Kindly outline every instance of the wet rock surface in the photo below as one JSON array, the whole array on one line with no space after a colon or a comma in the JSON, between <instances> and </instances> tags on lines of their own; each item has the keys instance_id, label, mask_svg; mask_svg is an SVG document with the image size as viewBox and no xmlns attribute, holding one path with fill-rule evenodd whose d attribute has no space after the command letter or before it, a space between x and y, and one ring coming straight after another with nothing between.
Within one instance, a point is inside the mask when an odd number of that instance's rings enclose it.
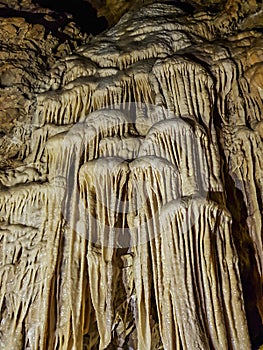
<instances>
[{"instance_id":1,"label":"wet rock surface","mask_svg":"<svg viewBox=\"0 0 263 350\"><path fill-rule=\"evenodd\" d=\"M172 2L137 5L108 30L94 37L84 34L66 17L64 25L57 21L56 12L25 1L21 6L1 3L5 15L0 25L1 55L0 89L1 94L0 183L0 263L1 299L0 345L4 349L221 349L258 349L262 343L263 300L262 295L263 255L262 243L263 67L263 38L260 19L260 2L228 1L222 9L216 2L212 11L200 1L194 1L185 6ZM29 9L42 18L40 25L16 13ZM16 15L9 16L11 9ZM257 19L252 29L253 18Z\"/></svg>"}]
</instances>

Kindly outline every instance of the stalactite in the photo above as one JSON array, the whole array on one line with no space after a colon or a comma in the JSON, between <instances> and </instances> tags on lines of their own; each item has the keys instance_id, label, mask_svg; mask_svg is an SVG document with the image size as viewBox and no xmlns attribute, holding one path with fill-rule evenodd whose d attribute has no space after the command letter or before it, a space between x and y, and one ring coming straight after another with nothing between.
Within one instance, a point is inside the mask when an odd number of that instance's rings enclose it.
<instances>
[{"instance_id":1,"label":"stalactite","mask_svg":"<svg viewBox=\"0 0 263 350\"><path fill-rule=\"evenodd\" d=\"M16 187L5 190L1 192L1 197L0 201L1 209L1 214L2 220L11 224L18 224L27 225L30 221L30 215L34 212L36 212L42 208L38 203L43 201L45 203L47 199L46 187L44 184L43 186L35 183L30 183L27 185L22 185L17 188ZM26 206L27 210L24 210Z\"/></svg>"},{"instance_id":2,"label":"stalactite","mask_svg":"<svg viewBox=\"0 0 263 350\"><path fill-rule=\"evenodd\" d=\"M45 349L47 338L46 330L49 308L51 286L58 254L58 243L60 231L60 205L61 197L58 188L54 189L47 186L33 185L10 191L1 197L1 248L1 260L0 279L3 286L1 297L2 320L0 333L4 334L0 341L2 348L21 348L25 345L33 349ZM45 218L52 213L57 215L57 220L46 222ZM6 338L6 326L9 330L9 334ZM38 314L41 307L41 316Z\"/></svg>"},{"instance_id":3,"label":"stalactite","mask_svg":"<svg viewBox=\"0 0 263 350\"><path fill-rule=\"evenodd\" d=\"M211 144L204 130L197 123L193 126L179 118L175 118L162 121L154 125L149 131L143 144L140 149L139 156L146 155L155 155L166 159L177 166L181 174L183 183L183 195L189 195L195 192L205 193L214 191L217 192L222 190L220 178L220 165L216 151Z\"/></svg>"},{"instance_id":4,"label":"stalactite","mask_svg":"<svg viewBox=\"0 0 263 350\"><path fill-rule=\"evenodd\" d=\"M261 208L263 200L262 175L263 166L261 157L259 155L263 148L262 140L258 132L251 130L244 126L237 126L234 131L234 133L229 134L225 134L225 141L228 147L228 152L227 157L230 175L235 183L236 188L240 190L243 195L243 199L247 209L247 222L252 241L254 245L256 253L256 257L261 277L262 275L263 261L262 250L258 248L262 245L262 229Z\"/></svg>"},{"instance_id":5,"label":"stalactite","mask_svg":"<svg viewBox=\"0 0 263 350\"><path fill-rule=\"evenodd\" d=\"M117 263L117 248L123 244L121 239L128 239L125 224L126 203L125 194L127 185L128 165L123 159L113 158L104 158L91 162L87 163L80 169L80 195L84 204L82 212L85 222L85 215L86 213L88 224L88 250L87 254L89 279L92 302L95 310L100 338L100 349L106 348L111 342L114 311L114 300L116 293L117 281L120 270Z\"/></svg>"},{"instance_id":6,"label":"stalactite","mask_svg":"<svg viewBox=\"0 0 263 350\"><path fill-rule=\"evenodd\" d=\"M145 36L145 31L141 40L135 39L135 32L130 38L124 35L122 39L123 43L122 51L120 51L116 43L112 38L107 41L101 41L95 46L90 47L85 50L78 51L79 54L87 58L104 68L113 66L122 70L141 60L170 55L175 51L182 49L190 45L190 41L187 35L176 25L167 32L165 31L166 27L162 25L163 32L158 33L154 32L148 34L147 39ZM160 40L156 42L156 33ZM124 28L120 28L121 34ZM125 30L131 31L130 27ZM110 44L110 50L109 52L108 45ZM127 40L129 40L129 45L127 45ZM107 46L107 52L105 49Z\"/></svg>"},{"instance_id":7,"label":"stalactite","mask_svg":"<svg viewBox=\"0 0 263 350\"><path fill-rule=\"evenodd\" d=\"M241 285L236 252L232 241L230 225L231 221L229 214L215 204L204 199L194 199L190 198L170 202L161 210L161 218L162 262L161 268L164 288L163 294L157 293L159 300L158 306L159 316L164 321L160 322L162 328L161 332L164 344L168 344L171 332L176 338L174 344L179 343L185 348L250 349L250 344L247 335L248 331L244 314L244 307L242 298L235 291L241 291ZM164 317L168 302L168 309L172 314L174 325L170 333L164 333L167 321ZM164 258L169 256L172 260ZM241 333L236 333L242 329Z\"/></svg>"},{"instance_id":8,"label":"stalactite","mask_svg":"<svg viewBox=\"0 0 263 350\"><path fill-rule=\"evenodd\" d=\"M75 57L70 56L70 59L65 62L66 63L66 67L65 71L63 75L62 85L64 86L73 81L79 78L84 77L94 76L97 72L98 67L91 61L82 57L76 55Z\"/></svg>"},{"instance_id":9,"label":"stalactite","mask_svg":"<svg viewBox=\"0 0 263 350\"><path fill-rule=\"evenodd\" d=\"M247 274L253 263L242 249L244 237L252 242L251 253L256 259L253 282L257 281L255 299L245 295L252 339L255 348L252 314L258 316L249 303L256 304L263 320L262 276L263 264L262 239L263 165L261 160L263 131L262 112L262 34L257 30L242 30L244 23L242 17L250 9L231 7L232 0L227 2L226 9L237 20L231 24L230 18L224 19L223 12L181 10L176 4L155 3L130 11L113 27L59 60L27 94L31 98L26 107L27 119L18 118L9 132L0 135L0 164L4 166L0 173L0 308L2 316L0 324L0 346L4 349L56 350L135 349L189 349L246 350L251 348L246 319L239 268L246 291ZM0 71L0 89L9 79Z\"/></svg>"},{"instance_id":10,"label":"stalactite","mask_svg":"<svg viewBox=\"0 0 263 350\"><path fill-rule=\"evenodd\" d=\"M42 94L37 97L37 107L34 118L33 123L38 127L42 126L46 124L53 123L57 125L62 125L75 123L88 114L91 110L90 98L92 91L94 91L97 82L91 81L91 83L87 82L82 84L78 81L71 86L68 86L66 90L60 91L54 91Z\"/></svg>"},{"instance_id":11,"label":"stalactite","mask_svg":"<svg viewBox=\"0 0 263 350\"><path fill-rule=\"evenodd\" d=\"M137 345L137 349L150 349L152 344L151 316L153 307L151 299L151 295L152 285L159 285L154 272L152 274L152 264L154 269L160 257L153 246L159 235L159 212L162 205L181 195L181 182L177 168L165 160L157 157L146 156L139 158L130 164L130 169L131 173L129 181L129 201L131 205L128 217L128 221L132 239L131 243L133 254L133 270L136 300L135 313L138 319L135 319L138 336ZM156 192L152 189L156 187Z\"/></svg>"},{"instance_id":12,"label":"stalactite","mask_svg":"<svg viewBox=\"0 0 263 350\"><path fill-rule=\"evenodd\" d=\"M164 60L158 60L153 68L153 72L160 84L163 92L167 108L175 113L175 115L192 115L212 133L215 133L213 124L211 120L211 116L213 112L214 98L214 94L213 81L208 72L200 65L194 62L181 57L175 57Z\"/></svg>"},{"instance_id":13,"label":"stalactite","mask_svg":"<svg viewBox=\"0 0 263 350\"><path fill-rule=\"evenodd\" d=\"M27 163L36 163L40 160L43 155L47 140L57 134L68 131L72 125L62 126L57 126L53 124L46 124L46 125L33 131L32 134L30 145L30 155L26 158Z\"/></svg>"}]
</instances>

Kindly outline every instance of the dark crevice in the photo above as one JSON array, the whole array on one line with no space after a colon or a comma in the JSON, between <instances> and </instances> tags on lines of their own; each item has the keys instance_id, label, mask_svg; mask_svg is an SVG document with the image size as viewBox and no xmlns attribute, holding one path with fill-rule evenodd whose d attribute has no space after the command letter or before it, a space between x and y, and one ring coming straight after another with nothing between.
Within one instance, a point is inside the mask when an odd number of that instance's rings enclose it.
<instances>
[{"instance_id":1,"label":"dark crevice","mask_svg":"<svg viewBox=\"0 0 263 350\"><path fill-rule=\"evenodd\" d=\"M169 0L171 1L166 1L165 4L172 5L173 5L178 8L182 10L187 13L192 14L196 9L196 7L189 3L183 2L176 0Z\"/></svg>"},{"instance_id":2,"label":"dark crevice","mask_svg":"<svg viewBox=\"0 0 263 350\"><path fill-rule=\"evenodd\" d=\"M108 28L108 23L105 17L100 17L98 18L97 14L97 10L92 7L87 1L79 0L33 0L33 3L52 10L59 12L64 12L68 13L72 15L72 19L77 23L83 32L92 33L90 34L96 35L102 32Z\"/></svg>"}]
</instances>

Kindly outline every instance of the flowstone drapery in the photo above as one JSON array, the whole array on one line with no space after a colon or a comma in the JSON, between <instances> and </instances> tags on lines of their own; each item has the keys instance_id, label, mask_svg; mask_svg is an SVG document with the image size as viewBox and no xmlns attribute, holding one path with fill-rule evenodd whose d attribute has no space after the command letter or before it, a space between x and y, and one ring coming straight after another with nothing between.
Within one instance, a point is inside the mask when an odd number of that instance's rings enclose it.
<instances>
[{"instance_id":1,"label":"flowstone drapery","mask_svg":"<svg viewBox=\"0 0 263 350\"><path fill-rule=\"evenodd\" d=\"M263 315L262 292L263 257L262 240L262 150L263 71L262 54L263 34L249 29L249 19L240 22L250 10L245 7L237 8L229 2L223 13L195 12L190 15L175 4L154 3L126 13L116 25L78 48L74 53L60 59L43 78L35 83L35 95L25 123L15 127L12 134L24 150L17 153L17 161L10 160L0 174L0 279L1 283L0 304L0 344L2 349L58 350L133 349L145 350L158 349L246 350L257 345L253 340L260 331L260 319ZM0 143L3 151L6 142Z\"/></svg>"}]
</instances>

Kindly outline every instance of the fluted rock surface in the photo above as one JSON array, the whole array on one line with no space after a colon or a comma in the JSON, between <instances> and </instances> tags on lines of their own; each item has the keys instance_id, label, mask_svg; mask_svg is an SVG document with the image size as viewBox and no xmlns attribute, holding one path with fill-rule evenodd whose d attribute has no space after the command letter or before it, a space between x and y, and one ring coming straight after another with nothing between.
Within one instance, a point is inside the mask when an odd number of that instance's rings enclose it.
<instances>
[{"instance_id":1,"label":"fluted rock surface","mask_svg":"<svg viewBox=\"0 0 263 350\"><path fill-rule=\"evenodd\" d=\"M41 72L43 78L34 80L34 88L29 97L30 107L22 123L14 120L15 127L1 141L2 168L0 175L0 279L1 283L0 304L0 344L3 349L57 350L134 349L189 349L246 350L261 345L257 338L263 318L262 280L263 275L262 219L263 92L263 36L260 30L251 30L251 16L260 13L259 4L252 1L249 7L241 1L239 8L234 1L228 1L223 12L197 11L190 14L173 3L155 3L127 12L115 26L76 49L74 53L58 59L49 71ZM15 148L11 148L9 140L14 140Z\"/></svg>"},{"instance_id":2,"label":"fluted rock surface","mask_svg":"<svg viewBox=\"0 0 263 350\"><path fill-rule=\"evenodd\" d=\"M32 4L31 0L20 1L16 0L10 1L0 1L0 102L1 106L0 115L0 161L1 167L19 166L19 159L25 156L24 149L21 145L21 133L26 134L30 133L30 123L34 110L34 99L35 93L46 78L45 71L49 69L53 66L57 59L70 53L77 45L88 41L88 35L81 32L79 28L69 15L64 14L60 15L53 11ZM28 123L28 129L24 126Z\"/></svg>"}]
</instances>

